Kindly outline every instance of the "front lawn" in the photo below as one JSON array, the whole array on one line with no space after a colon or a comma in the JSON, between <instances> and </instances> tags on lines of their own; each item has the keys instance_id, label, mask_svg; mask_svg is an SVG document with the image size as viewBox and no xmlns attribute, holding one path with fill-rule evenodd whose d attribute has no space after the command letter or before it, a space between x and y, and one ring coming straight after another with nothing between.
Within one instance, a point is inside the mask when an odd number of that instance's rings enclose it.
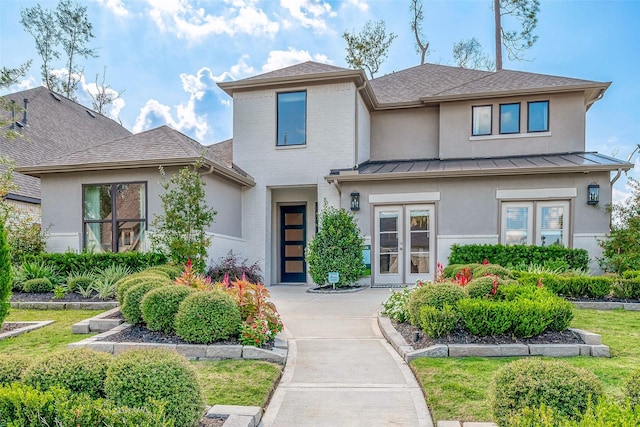
<instances>
[{"instance_id":1,"label":"front lawn","mask_svg":"<svg viewBox=\"0 0 640 427\"><path fill-rule=\"evenodd\" d=\"M276 364L261 361L245 360L224 360L220 361L206 361L192 362L198 371L200 382L205 395L206 404L252 405L264 407L279 378L282 367ZM90 310L39 310L11 309L6 321L56 320L53 324L34 331L0 341L0 353L12 355L24 355L35 359L53 351L65 349L67 344L86 338L92 335L79 335L71 333L71 325L82 320L97 315L100 311Z\"/></svg>"},{"instance_id":2,"label":"front lawn","mask_svg":"<svg viewBox=\"0 0 640 427\"><path fill-rule=\"evenodd\" d=\"M491 421L492 417L488 399L488 388L494 372L505 363L515 360L515 358L474 358L421 358L414 360L411 364L423 389L434 420ZM616 398L622 396L621 388L624 381L640 364L640 312L619 310L607 311L576 309L572 327L582 329L602 335L603 344L609 345L612 358L573 357L564 359L572 365L590 370L602 381L605 393Z\"/></svg>"}]
</instances>

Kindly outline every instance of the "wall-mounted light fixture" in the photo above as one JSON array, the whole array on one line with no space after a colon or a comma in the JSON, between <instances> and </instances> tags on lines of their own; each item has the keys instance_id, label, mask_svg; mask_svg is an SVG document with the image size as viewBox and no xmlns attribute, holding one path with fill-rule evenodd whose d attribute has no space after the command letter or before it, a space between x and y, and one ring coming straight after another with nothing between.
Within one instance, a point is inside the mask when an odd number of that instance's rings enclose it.
<instances>
[{"instance_id":1,"label":"wall-mounted light fixture","mask_svg":"<svg viewBox=\"0 0 640 427\"><path fill-rule=\"evenodd\" d=\"M600 186L596 183L592 183L587 186L588 192L588 196L587 203L590 205L598 205L599 203L599 190Z\"/></svg>"},{"instance_id":2,"label":"wall-mounted light fixture","mask_svg":"<svg viewBox=\"0 0 640 427\"><path fill-rule=\"evenodd\" d=\"M360 193L355 191L350 194L351 200L351 211L358 211L360 208Z\"/></svg>"}]
</instances>

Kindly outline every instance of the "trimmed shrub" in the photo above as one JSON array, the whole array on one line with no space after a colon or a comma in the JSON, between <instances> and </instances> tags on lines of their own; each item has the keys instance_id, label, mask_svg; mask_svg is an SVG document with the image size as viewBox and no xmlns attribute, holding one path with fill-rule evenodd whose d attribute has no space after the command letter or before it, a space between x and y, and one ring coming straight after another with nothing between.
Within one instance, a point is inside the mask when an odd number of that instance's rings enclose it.
<instances>
[{"instance_id":1,"label":"trimmed shrub","mask_svg":"<svg viewBox=\"0 0 640 427\"><path fill-rule=\"evenodd\" d=\"M145 269L144 272L160 273L166 275L170 280L174 280L183 272L183 267L171 264L163 264Z\"/></svg>"},{"instance_id":2,"label":"trimmed shrub","mask_svg":"<svg viewBox=\"0 0 640 427\"><path fill-rule=\"evenodd\" d=\"M68 275L66 282L67 288L69 292L75 292L81 289L87 289L92 284L95 279L94 275L90 273L77 273L75 272Z\"/></svg>"},{"instance_id":3,"label":"trimmed shrub","mask_svg":"<svg viewBox=\"0 0 640 427\"><path fill-rule=\"evenodd\" d=\"M510 302L468 298L458 302L457 307L462 326L473 335L482 336L500 335L508 331L512 325L512 308Z\"/></svg>"},{"instance_id":4,"label":"trimmed shrub","mask_svg":"<svg viewBox=\"0 0 640 427\"><path fill-rule=\"evenodd\" d=\"M611 427L636 426L640 425L640 406L634 408L633 406L627 403L620 405L607 398L601 398L597 403L589 402L587 409L585 413L580 420L572 420L557 414L550 408L543 404L538 408L525 408L516 415L511 417L508 425L511 427Z\"/></svg>"},{"instance_id":5,"label":"trimmed shrub","mask_svg":"<svg viewBox=\"0 0 640 427\"><path fill-rule=\"evenodd\" d=\"M550 321L549 325L547 326L547 330L556 331L560 332L565 330L569 327L574 316L574 309L572 303L561 298L554 298L546 299L546 309L548 310Z\"/></svg>"},{"instance_id":6,"label":"trimmed shrub","mask_svg":"<svg viewBox=\"0 0 640 427\"><path fill-rule=\"evenodd\" d=\"M176 426L194 426L202 416L204 409L203 399L195 370L184 357L174 352L163 350L156 349L152 350L133 350L120 354L113 360L108 369L105 384L106 396L118 405L123 405L134 408L151 408L154 401L164 402L167 418L174 421Z\"/></svg>"},{"instance_id":7,"label":"trimmed shrub","mask_svg":"<svg viewBox=\"0 0 640 427\"><path fill-rule=\"evenodd\" d=\"M518 285L517 281L510 279L502 279L496 276L485 276L474 279L465 286L465 288L470 298L483 298L488 297L495 298L499 297L501 287L509 285ZM490 293L492 292L494 286L494 280L497 281L498 289L495 296Z\"/></svg>"},{"instance_id":8,"label":"trimmed shrub","mask_svg":"<svg viewBox=\"0 0 640 427\"><path fill-rule=\"evenodd\" d=\"M153 289L159 288L165 286L176 286L154 281L145 281L129 288L124 292L123 304L121 307L121 312L126 321L131 324L138 324L143 323L143 319L141 309L141 302L146 293L147 293Z\"/></svg>"},{"instance_id":9,"label":"trimmed shrub","mask_svg":"<svg viewBox=\"0 0 640 427\"><path fill-rule=\"evenodd\" d=\"M627 270L622 273L622 277L625 279L632 279L639 278L640 280L640 270Z\"/></svg>"},{"instance_id":10,"label":"trimmed shrub","mask_svg":"<svg viewBox=\"0 0 640 427\"><path fill-rule=\"evenodd\" d=\"M29 367L31 360L25 356L0 354L0 386L3 385L9 384L16 381L20 381L23 375L25 370Z\"/></svg>"},{"instance_id":11,"label":"trimmed shrub","mask_svg":"<svg viewBox=\"0 0 640 427\"><path fill-rule=\"evenodd\" d=\"M630 403L635 406L636 405L640 405L640 370L637 370L629 377L625 383L624 388L625 397L629 399Z\"/></svg>"},{"instance_id":12,"label":"trimmed shrub","mask_svg":"<svg viewBox=\"0 0 640 427\"><path fill-rule=\"evenodd\" d=\"M432 338L439 338L452 332L456 327L459 315L454 308L447 304L445 304L441 310L434 307L426 305L421 307L420 312L420 324L421 328L426 335Z\"/></svg>"},{"instance_id":13,"label":"trimmed shrub","mask_svg":"<svg viewBox=\"0 0 640 427\"><path fill-rule=\"evenodd\" d=\"M509 425L509 419L526 407L536 408L543 404L550 408L559 415L575 419L584 414L588 406L589 401L597 401L602 394L602 387L596 376L589 371L573 367L567 363L559 361L534 358L526 358L514 361L499 368L494 377L490 389L490 400L495 422L499 425Z\"/></svg>"},{"instance_id":14,"label":"trimmed shrub","mask_svg":"<svg viewBox=\"0 0 640 427\"><path fill-rule=\"evenodd\" d=\"M383 308L381 312L382 315L387 316L391 319L401 323L409 321L408 303L410 295L413 293L416 288L411 288L407 287L397 291L393 291L386 301L383 304Z\"/></svg>"},{"instance_id":15,"label":"trimmed shrub","mask_svg":"<svg viewBox=\"0 0 640 427\"><path fill-rule=\"evenodd\" d=\"M455 307L457 302L462 299L467 297L466 291L461 287L452 283L430 283L415 289L409 298L408 307L410 323L416 326L420 326L420 311L423 306L428 305L441 310L445 304Z\"/></svg>"},{"instance_id":16,"label":"trimmed shrub","mask_svg":"<svg viewBox=\"0 0 640 427\"><path fill-rule=\"evenodd\" d=\"M74 393L85 393L93 398L104 397L104 384L107 368L112 359L112 355L83 348L78 348L52 353L33 363L24 373L23 379L24 383L38 389L48 390L55 386L64 388Z\"/></svg>"},{"instance_id":17,"label":"trimmed shrub","mask_svg":"<svg viewBox=\"0 0 640 427\"><path fill-rule=\"evenodd\" d=\"M443 269L443 277L448 278L454 279L458 274L462 272L463 269L468 268L472 273L478 268L484 264L478 263L471 263L469 264L453 264L448 266Z\"/></svg>"},{"instance_id":18,"label":"trimmed shrub","mask_svg":"<svg viewBox=\"0 0 640 427\"><path fill-rule=\"evenodd\" d=\"M143 319L149 330L170 333L174 331L174 319L180 304L186 297L197 290L185 286L170 285L150 290L142 299L140 306Z\"/></svg>"},{"instance_id":19,"label":"trimmed shrub","mask_svg":"<svg viewBox=\"0 0 640 427\"><path fill-rule=\"evenodd\" d=\"M624 299L640 299L640 277L635 277L633 278L629 278L615 279L611 289L613 296L617 298Z\"/></svg>"},{"instance_id":20,"label":"trimmed shrub","mask_svg":"<svg viewBox=\"0 0 640 427\"><path fill-rule=\"evenodd\" d=\"M242 321L239 308L232 297L222 291L215 290L206 292L196 292L186 297L180 304L174 323L176 334L190 343L208 344L237 335Z\"/></svg>"},{"instance_id":21,"label":"trimmed shrub","mask_svg":"<svg viewBox=\"0 0 640 427\"><path fill-rule=\"evenodd\" d=\"M171 282L165 275L154 273L147 273L142 272L134 274L125 277L115 283L116 293L116 298L121 307L124 303L124 295L129 288L144 282L153 281L165 284L171 284Z\"/></svg>"},{"instance_id":22,"label":"trimmed shrub","mask_svg":"<svg viewBox=\"0 0 640 427\"><path fill-rule=\"evenodd\" d=\"M559 295L574 298L594 298L598 299L608 295L612 290L614 278L602 276L589 277L591 276L565 276L543 273L539 274L523 272L517 272L517 278L518 282L524 285L536 285L540 280L544 287Z\"/></svg>"},{"instance_id":23,"label":"trimmed shrub","mask_svg":"<svg viewBox=\"0 0 640 427\"><path fill-rule=\"evenodd\" d=\"M29 293L45 293L53 291L54 285L48 278L37 278L33 279L30 279L24 282L22 286L22 291Z\"/></svg>"},{"instance_id":24,"label":"trimmed shrub","mask_svg":"<svg viewBox=\"0 0 640 427\"><path fill-rule=\"evenodd\" d=\"M492 264L482 265L474 270L472 271L474 279L482 277L488 275L492 275L500 277L505 279L510 277L511 271L508 269L499 265Z\"/></svg>"}]
</instances>

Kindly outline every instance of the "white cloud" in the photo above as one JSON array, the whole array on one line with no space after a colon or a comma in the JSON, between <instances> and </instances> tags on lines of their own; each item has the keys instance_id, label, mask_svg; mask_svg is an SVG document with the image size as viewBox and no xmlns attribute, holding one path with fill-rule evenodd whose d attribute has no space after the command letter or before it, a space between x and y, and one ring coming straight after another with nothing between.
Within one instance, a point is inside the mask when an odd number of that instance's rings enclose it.
<instances>
[{"instance_id":1,"label":"white cloud","mask_svg":"<svg viewBox=\"0 0 640 427\"><path fill-rule=\"evenodd\" d=\"M334 17L338 14L334 11L329 3L322 0L280 0L280 6L285 9L287 9L292 17L300 23L303 27L312 29L319 32L325 32L329 30L326 22L325 17Z\"/></svg>"},{"instance_id":2,"label":"white cloud","mask_svg":"<svg viewBox=\"0 0 640 427\"><path fill-rule=\"evenodd\" d=\"M249 58L249 54L245 54L240 57L235 65L230 68L230 72L234 79L236 79L243 75L248 75L254 73L254 68L246 63Z\"/></svg>"},{"instance_id":3,"label":"white cloud","mask_svg":"<svg viewBox=\"0 0 640 427\"><path fill-rule=\"evenodd\" d=\"M96 0L101 4L102 4L114 14L120 17L125 17L129 16L129 11L125 7L121 0Z\"/></svg>"},{"instance_id":4,"label":"white cloud","mask_svg":"<svg viewBox=\"0 0 640 427\"><path fill-rule=\"evenodd\" d=\"M17 83L17 87L19 91L21 91L33 88L37 86L36 80L33 76L29 76L29 77Z\"/></svg>"},{"instance_id":5,"label":"white cloud","mask_svg":"<svg viewBox=\"0 0 640 427\"><path fill-rule=\"evenodd\" d=\"M348 0L343 3L343 8L349 7L353 7L358 9L362 12L366 12L369 10L369 6L365 0Z\"/></svg>"},{"instance_id":6,"label":"white cloud","mask_svg":"<svg viewBox=\"0 0 640 427\"><path fill-rule=\"evenodd\" d=\"M313 61L330 64L334 63L326 55L320 54L315 54L312 56L307 50L297 50L291 47L287 51L277 50L269 52L267 62L262 67L262 72L267 72L304 62L313 60Z\"/></svg>"},{"instance_id":7,"label":"white cloud","mask_svg":"<svg viewBox=\"0 0 640 427\"><path fill-rule=\"evenodd\" d=\"M198 41L210 35L221 34L233 35L239 33L245 33L253 36L264 34L272 36L279 31L279 23L271 21L262 9L257 8L253 2L235 1L230 3L231 7L225 8L225 15L212 15L203 8L195 8L186 0L146 0L151 7L149 14L160 30L176 34L178 37L192 41Z\"/></svg>"},{"instance_id":8,"label":"white cloud","mask_svg":"<svg viewBox=\"0 0 640 427\"><path fill-rule=\"evenodd\" d=\"M109 87L104 87L104 93L113 99L113 101L103 107L102 114L115 120L119 120L119 116L122 109L125 107L126 103L123 98L120 98L117 91ZM80 82L82 88L91 98L95 98L100 92L98 86L95 82L91 83L86 83L83 75ZM88 100L88 105L92 105L92 101Z\"/></svg>"}]
</instances>

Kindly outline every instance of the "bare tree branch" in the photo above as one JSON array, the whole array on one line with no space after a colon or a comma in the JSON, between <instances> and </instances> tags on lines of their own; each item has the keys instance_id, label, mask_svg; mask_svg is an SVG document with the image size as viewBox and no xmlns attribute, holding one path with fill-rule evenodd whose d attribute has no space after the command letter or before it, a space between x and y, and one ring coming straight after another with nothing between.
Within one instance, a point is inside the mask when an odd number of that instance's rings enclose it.
<instances>
[{"instance_id":1,"label":"bare tree branch","mask_svg":"<svg viewBox=\"0 0 640 427\"><path fill-rule=\"evenodd\" d=\"M416 52L421 55L421 65L425 63L425 59L428 54L429 45L430 45L429 41L423 39L425 38L422 32L422 23L424 19L423 10L423 5L421 0L411 0L411 6L410 6L412 14L411 28L414 33L416 41Z\"/></svg>"}]
</instances>

